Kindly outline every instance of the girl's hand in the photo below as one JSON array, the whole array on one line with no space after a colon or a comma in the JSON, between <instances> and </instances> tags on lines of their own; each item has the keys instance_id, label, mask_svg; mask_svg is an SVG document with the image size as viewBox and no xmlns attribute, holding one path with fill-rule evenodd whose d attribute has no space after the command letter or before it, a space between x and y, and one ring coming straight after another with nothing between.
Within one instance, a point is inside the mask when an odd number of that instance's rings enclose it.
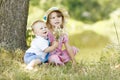
<instances>
[{"instance_id":1,"label":"girl's hand","mask_svg":"<svg viewBox=\"0 0 120 80\"><path fill-rule=\"evenodd\" d=\"M72 66L75 67L76 65L76 61L74 60L72 60Z\"/></svg>"},{"instance_id":2,"label":"girl's hand","mask_svg":"<svg viewBox=\"0 0 120 80\"><path fill-rule=\"evenodd\" d=\"M54 41L52 45L55 47L53 48L57 48L58 46L58 41Z\"/></svg>"},{"instance_id":3,"label":"girl's hand","mask_svg":"<svg viewBox=\"0 0 120 80\"><path fill-rule=\"evenodd\" d=\"M75 58L73 61L72 59L72 64L75 65L76 63Z\"/></svg>"}]
</instances>

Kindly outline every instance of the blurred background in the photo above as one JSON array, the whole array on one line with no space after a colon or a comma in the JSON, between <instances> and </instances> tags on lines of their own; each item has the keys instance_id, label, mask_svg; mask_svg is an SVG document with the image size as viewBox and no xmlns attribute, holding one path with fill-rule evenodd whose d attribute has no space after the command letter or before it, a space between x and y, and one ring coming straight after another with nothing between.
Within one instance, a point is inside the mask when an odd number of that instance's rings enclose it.
<instances>
[{"instance_id":1,"label":"blurred background","mask_svg":"<svg viewBox=\"0 0 120 80\"><path fill-rule=\"evenodd\" d=\"M54 6L63 8L67 10L70 16L70 17L66 25L67 30L69 35L70 43L70 44L79 48L80 50L76 57L77 61L80 62L80 61L89 62L93 61L95 62L99 60L100 56L104 54L103 52L107 49L109 45L114 44L120 45L119 36L120 38L120 5L119 7L120 0L30 0L29 11L28 19L27 24L27 45L29 46L31 41L33 37L30 26L35 20L42 19L45 13L49 8Z\"/></svg>"}]
</instances>

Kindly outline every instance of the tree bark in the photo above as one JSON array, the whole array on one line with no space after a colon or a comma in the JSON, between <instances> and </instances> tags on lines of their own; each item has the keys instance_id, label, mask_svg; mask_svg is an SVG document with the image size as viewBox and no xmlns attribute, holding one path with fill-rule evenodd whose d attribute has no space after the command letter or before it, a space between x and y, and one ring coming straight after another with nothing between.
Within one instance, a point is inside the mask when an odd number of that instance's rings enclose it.
<instances>
[{"instance_id":1,"label":"tree bark","mask_svg":"<svg viewBox=\"0 0 120 80\"><path fill-rule=\"evenodd\" d=\"M29 4L29 0L0 0L0 48L4 48L8 50L14 50L19 48L20 49L25 50L26 48L26 30L27 20L28 12Z\"/></svg>"}]
</instances>

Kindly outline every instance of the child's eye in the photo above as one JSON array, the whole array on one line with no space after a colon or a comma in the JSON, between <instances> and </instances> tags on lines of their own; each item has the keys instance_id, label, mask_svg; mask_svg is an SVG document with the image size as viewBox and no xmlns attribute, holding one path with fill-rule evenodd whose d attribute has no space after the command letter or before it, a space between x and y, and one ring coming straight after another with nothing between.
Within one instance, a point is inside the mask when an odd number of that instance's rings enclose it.
<instances>
[{"instance_id":1,"label":"child's eye","mask_svg":"<svg viewBox=\"0 0 120 80\"><path fill-rule=\"evenodd\" d=\"M44 28L39 28L42 30Z\"/></svg>"},{"instance_id":2,"label":"child's eye","mask_svg":"<svg viewBox=\"0 0 120 80\"><path fill-rule=\"evenodd\" d=\"M55 17L51 17L50 19L55 19Z\"/></svg>"},{"instance_id":3,"label":"child's eye","mask_svg":"<svg viewBox=\"0 0 120 80\"><path fill-rule=\"evenodd\" d=\"M62 16L57 16L59 18Z\"/></svg>"}]
</instances>

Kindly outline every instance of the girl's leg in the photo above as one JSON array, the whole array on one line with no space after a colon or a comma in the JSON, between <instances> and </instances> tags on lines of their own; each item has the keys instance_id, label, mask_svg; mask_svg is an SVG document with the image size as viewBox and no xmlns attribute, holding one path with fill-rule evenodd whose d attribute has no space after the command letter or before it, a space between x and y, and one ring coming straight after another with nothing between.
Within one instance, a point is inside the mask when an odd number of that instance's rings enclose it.
<instances>
[{"instance_id":1,"label":"girl's leg","mask_svg":"<svg viewBox=\"0 0 120 80\"><path fill-rule=\"evenodd\" d=\"M64 63L69 62L71 60L69 55L68 54L67 50L65 50L67 49L63 50L61 57L62 58ZM72 47L74 56L75 56L78 51L79 51L76 47Z\"/></svg>"},{"instance_id":2,"label":"girl's leg","mask_svg":"<svg viewBox=\"0 0 120 80\"><path fill-rule=\"evenodd\" d=\"M55 54L51 54L53 55L50 55L49 60L48 58L49 63L55 63L55 65L64 65L64 64L61 60L59 56Z\"/></svg>"},{"instance_id":3,"label":"girl's leg","mask_svg":"<svg viewBox=\"0 0 120 80\"><path fill-rule=\"evenodd\" d=\"M77 55L75 54L79 52L79 49L73 46L72 47L74 54L75 55Z\"/></svg>"}]
</instances>

